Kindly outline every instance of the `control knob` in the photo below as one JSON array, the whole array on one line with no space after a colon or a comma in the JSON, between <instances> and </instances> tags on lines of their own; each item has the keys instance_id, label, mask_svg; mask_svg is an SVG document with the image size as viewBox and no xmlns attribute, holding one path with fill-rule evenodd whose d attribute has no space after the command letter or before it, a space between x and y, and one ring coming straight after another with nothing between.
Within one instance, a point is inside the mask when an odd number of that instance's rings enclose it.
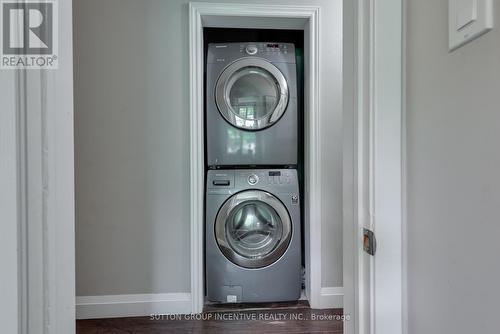
<instances>
[{"instance_id":1,"label":"control knob","mask_svg":"<svg viewBox=\"0 0 500 334\"><path fill-rule=\"evenodd\" d=\"M248 45L245 50L247 54L251 55L255 55L258 51L257 46L253 45Z\"/></svg>"},{"instance_id":2,"label":"control knob","mask_svg":"<svg viewBox=\"0 0 500 334\"><path fill-rule=\"evenodd\" d=\"M252 174L248 176L248 183L251 185L256 185L259 180L258 176L254 174Z\"/></svg>"}]
</instances>

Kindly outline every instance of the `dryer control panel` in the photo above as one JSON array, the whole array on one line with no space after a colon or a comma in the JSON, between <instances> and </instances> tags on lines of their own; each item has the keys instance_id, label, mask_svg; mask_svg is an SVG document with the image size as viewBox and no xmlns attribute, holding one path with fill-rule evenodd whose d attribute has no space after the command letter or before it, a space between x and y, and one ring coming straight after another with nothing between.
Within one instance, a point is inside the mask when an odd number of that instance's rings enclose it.
<instances>
[{"instance_id":1,"label":"dryer control panel","mask_svg":"<svg viewBox=\"0 0 500 334\"><path fill-rule=\"evenodd\" d=\"M295 63L295 49L294 44L290 43L260 42L244 42L242 43L210 43L208 46L207 59L207 63L223 63L228 64L243 57L258 57L263 58L271 62L291 63Z\"/></svg>"},{"instance_id":2,"label":"dryer control panel","mask_svg":"<svg viewBox=\"0 0 500 334\"><path fill-rule=\"evenodd\" d=\"M289 44L285 43L257 43L253 44L240 44L240 48L239 53L245 53L249 55L265 54L269 55L270 54L283 53L284 55L288 54L289 50Z\"/></svg>"}]
</instances>

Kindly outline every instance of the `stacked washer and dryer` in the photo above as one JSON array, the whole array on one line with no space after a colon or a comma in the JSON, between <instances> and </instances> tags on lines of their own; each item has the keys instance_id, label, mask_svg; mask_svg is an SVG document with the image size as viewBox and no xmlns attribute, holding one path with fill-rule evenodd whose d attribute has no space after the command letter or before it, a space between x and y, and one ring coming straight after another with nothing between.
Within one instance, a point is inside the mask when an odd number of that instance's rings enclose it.
<instances>
[{"instance_id":1,"label":"stacked washer and dryer","mask_svg":"<svg viewBox=\"0 0 500 334\"><path fill-rule=\"evenodd\" d=\"M225 43L208 45L207 60L206 95L206 155L208 168L206 180L206 284L208 300L214 302L271 302L295 300L301 296L301 227L299 185L297 171L298 137L297 78L294 44L285 43Z\"/></svg>"}]
</instances>

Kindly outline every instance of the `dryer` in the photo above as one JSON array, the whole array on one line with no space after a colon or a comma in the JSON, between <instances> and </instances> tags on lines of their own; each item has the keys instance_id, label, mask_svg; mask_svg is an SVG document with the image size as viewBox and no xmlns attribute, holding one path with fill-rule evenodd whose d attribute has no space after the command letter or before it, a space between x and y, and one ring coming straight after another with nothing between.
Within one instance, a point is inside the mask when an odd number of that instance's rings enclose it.
<instances>
[{"instance_id":1,"label":"dryer","mask_svg":"<svg viewBox=\"0 0 500 334\"><path fill-rule=\"evenodd\" d=\"M208 300L215 302L271 302L295 300L299 299L301 291L301 240L299 190L296 170L287 169L275 170L250 170L209 170L207 176L206 211L206 284Z\"/></svg>"},{"instance_id":2,"label":"dryer","mask_svg":"<svg viewBox=\"0 0 500 334\"><path fill-rule=\"evenodd\" d=\"M290 165L297 165L298 137L297 79L294 45L289 43L226 43L222 44L209 44L207 55L206 78L206 126L207 160L208 166L236 166L251 165L255 166Z\"/></svg>"}]
</instances>

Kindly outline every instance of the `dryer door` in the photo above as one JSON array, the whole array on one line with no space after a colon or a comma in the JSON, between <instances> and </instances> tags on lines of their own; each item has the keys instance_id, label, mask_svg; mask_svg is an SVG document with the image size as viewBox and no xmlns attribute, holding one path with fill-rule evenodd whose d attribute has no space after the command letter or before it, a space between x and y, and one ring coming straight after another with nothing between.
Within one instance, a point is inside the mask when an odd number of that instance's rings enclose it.
<instances>
[{"instance_id":1,"label":"dryer door","mask_svg":"<svg viewBox=\"0 0 500 334\"><path fill-rule=\"evenodd\" d=\"M215 96L218 109L221 114L229 123L238 128L246 130L260 130L268 127L276 123L285 112L288 102L289 97L288 86L285 78L281 72L271 63L266 60L259 58L247 57L236 61L227 66L218 79L215 90Z\"/></svg>"},{"instance_id":2,"label":"dryer door","mask_svg":"<svg viewBox=\"0 0 500 334\"><path fill-rule=\"evenodd\" d=\"M234 195L226 201L219 211L215 224L215 233L217 244L224 255L235 264L247 268L260 268L265 267L275 262L286 252L292 236L292 225L290 217L286 208L281 201L269 193L257 190L248 190Z\"/></svg>"}]
</instances>

